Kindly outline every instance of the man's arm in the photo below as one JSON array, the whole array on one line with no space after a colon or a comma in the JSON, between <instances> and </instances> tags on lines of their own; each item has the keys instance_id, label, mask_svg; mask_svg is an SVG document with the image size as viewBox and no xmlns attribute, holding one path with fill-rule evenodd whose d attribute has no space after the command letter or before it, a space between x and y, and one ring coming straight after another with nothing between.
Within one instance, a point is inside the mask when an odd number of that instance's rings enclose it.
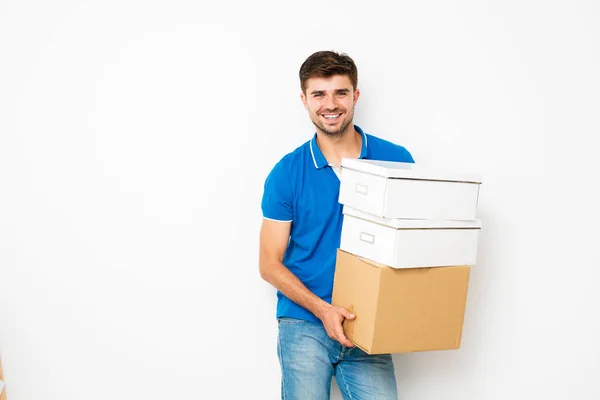
<instances>
[{"instance_id":1,"label":"man's arm","mask_svg":"<svg viewBox=\"0 0 600 400\"><path fill-rule=\"evenodd\" d=\"M308 310L321 320L329 336L348 348L355 346L345 336L343 332L342 323L345 318L352 319L356 317L343 308L334 306L324 301L309 290L282 262L289 238L291 226L291 222L282 222L263 219L260 236L260 242L259 265L261 277L276 288L291 300Z\"/></svg>"}]
</instances>

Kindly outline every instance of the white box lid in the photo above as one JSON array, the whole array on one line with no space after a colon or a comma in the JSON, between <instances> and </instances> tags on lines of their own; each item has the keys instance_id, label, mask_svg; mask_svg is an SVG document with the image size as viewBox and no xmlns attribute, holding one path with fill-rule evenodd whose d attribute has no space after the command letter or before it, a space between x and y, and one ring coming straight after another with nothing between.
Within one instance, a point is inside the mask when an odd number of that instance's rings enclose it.
<instances>
[{"instance_id":1,"label":"white box lid","mask_svg":"<svg viewBox=\"0 0 600 400\"><path fill-rule=\"evenodd\" d=\"M459 220L431 219L409 219L385 218L370 214L345 205L343 206L343 214L398 229L481 229L481 220Z\"/></svg>"},{"instance_id":2,"label":"white box lid","mask_svg":"<svg viewBox=\"0 0 600 400\"><path fill-rule=\"evenodd\" d=\"M344 168L388 178L401 178L421 180L448 181L474 183L481 184L481 175L457 173L449 171L443 171L439 169L432 169L425 166L413 163L358 159L343 158L341 164L342 168Z\"/></svg>"}]
</instances>

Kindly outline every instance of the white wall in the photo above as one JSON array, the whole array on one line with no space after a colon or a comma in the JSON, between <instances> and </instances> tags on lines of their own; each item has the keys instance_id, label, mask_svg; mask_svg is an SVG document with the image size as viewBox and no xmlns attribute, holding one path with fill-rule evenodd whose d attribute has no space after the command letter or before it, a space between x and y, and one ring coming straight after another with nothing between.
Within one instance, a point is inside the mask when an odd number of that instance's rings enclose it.
<instances>
[{"instance_id":1,"label":"white wall","mask_svg":"<svg viewBox=\"0 0 600 400\"><path fill-rule=\"evenodd\" d=\"M600 5L594 1L505 1L487 5L477 1L393 3L356 1L305 1L293 6L281 2L115 1L10 1L0 4L0 348L10 400L181 399L278 398L279 370L276 354L275 290L260 279L256 268L262 182L275 161L312 136L313 129L300 102L297 71L304 58L317 49L346 50L359 65L361 95L355 121L367 131L407 146L418 162L458 168L484 175L479 212L483 222L479 262L472 274L462 347L459 351L395 355L401 399L598 399L600 370L598 268L598 162L593 141L600 131Z\"/></svg>"}]
</instances>

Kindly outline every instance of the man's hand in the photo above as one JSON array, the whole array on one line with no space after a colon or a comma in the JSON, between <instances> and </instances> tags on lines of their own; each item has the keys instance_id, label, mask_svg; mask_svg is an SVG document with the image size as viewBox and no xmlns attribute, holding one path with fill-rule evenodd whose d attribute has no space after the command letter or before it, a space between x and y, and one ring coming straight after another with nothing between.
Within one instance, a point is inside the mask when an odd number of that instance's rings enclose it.
<instances>
[{"instance_id":1,"label":"man's hand","mask_svg":"<svg viewBox=\"0 0 600 400\"><path fill-rule=\"evenodd\" d=\"M354 347L353 343L347 339L343 331L342 322L346 319L354 320L355 316L344 308L330 305L327 307L320 317L327 333L329 337L339 342L346 347Z\"/></svg>"},{"instance_id":2,"label":"man's hand","mask_svg":"<svg viewBox=\"0 0 600 400\"><path fill-rule=\"evenodd\" d=\"M328 336L347 347L355 347L344 335L342 323L346 319L355 319L354 315L342 307L336 307L324 301L309 290L282 262L289 238L291 226L291 222L281 222L264 219L261 230L260 243L260 257L259 264L261 277L274 286L290 299L313 313L322 321Z\"/></svg>"}]
</instances>

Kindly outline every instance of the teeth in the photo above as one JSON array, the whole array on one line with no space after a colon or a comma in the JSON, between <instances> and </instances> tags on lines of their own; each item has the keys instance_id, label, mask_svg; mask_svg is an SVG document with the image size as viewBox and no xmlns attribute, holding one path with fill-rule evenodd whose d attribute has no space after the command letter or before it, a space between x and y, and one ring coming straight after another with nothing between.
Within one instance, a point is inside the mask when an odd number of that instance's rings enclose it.
<instances>
[{"instance_id":1,"label":"teeth","mask_svg":"<svg viewBox=\"0 0 600 400\"><path fill-rule=\"evenodd\" d=\"M336 114L334 115L324 115L324 117L328 119L332 119L336 118L340 115L342 114Z\"/></svg>"}]
</instances>

